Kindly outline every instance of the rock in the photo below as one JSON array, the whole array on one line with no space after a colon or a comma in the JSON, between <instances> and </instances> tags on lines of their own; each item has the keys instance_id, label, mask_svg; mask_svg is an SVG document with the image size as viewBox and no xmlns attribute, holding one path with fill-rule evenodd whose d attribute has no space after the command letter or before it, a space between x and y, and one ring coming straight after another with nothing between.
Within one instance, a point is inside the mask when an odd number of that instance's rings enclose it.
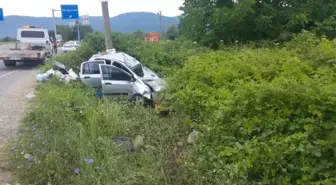
<instances>
[{"instance_id":1,"label":"rock","mask_svg":"<svg viewBox=\"0 0 336 185\"><path fill-rule=\"evenodd\" d=\"M184 146L183 145L183 143L181 142L177 142L177 145L180 147Z\"/></svg>"},{"instance_id":2,"label":"rock","mask_svg":"<svg viewBox=\"0 0 336 185\"><path fill-rule=\"evenodd\" d=\"M133 142L133 147L135 150L139 150L141 149L145 146L144 141L144 140L143 136L138 135L138 137L137 135Z\"/></svg>"},{"instance_id":3,"label":"rock","mask_svg":"<svg viewBox=\"0 0 336 185\"><path fill-rule=\"evenodd\" d=\"M193 145L197 143L197 139L198 139L201 133L199 131L193 130L193 132L191 132L188 136L187 142L190 144L194 144Z\"/></svg>"},{"instance_id":4,"label":"rock","mask_svg":"<svg viewBox=\"0 0 336 185\"><path fill-rule=\"evenodd\" d=\"M118 146L121 150L130 152L133 151L133 146L130 138L126 137L113 137L112 139Z\"/></svg>"}]
</instances>

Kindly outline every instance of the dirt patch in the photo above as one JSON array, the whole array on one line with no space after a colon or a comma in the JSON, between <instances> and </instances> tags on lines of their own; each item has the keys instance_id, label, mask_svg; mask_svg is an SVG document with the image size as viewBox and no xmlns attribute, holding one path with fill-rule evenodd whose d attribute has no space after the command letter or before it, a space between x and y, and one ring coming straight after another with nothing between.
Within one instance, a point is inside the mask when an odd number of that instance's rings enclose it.
<instances>
[{"instance_id":1,"label":"dirt patch","mask_svg":"<svg viewBox=\"0 0 336 185\"><path fill-rule=\"evenodd\" d=\"M20 125L20 123L25 114L26 109L29 105L30 99L25 96L34 91L35 83L35 71L29 71L31 72L26 72L13 84L4 92L0 96L0 152L0 185L10 183L14 180L14 176L10 170L9 159L9 150L11 147L10 143L14 141Z\"/></svg>"}]
</instances>

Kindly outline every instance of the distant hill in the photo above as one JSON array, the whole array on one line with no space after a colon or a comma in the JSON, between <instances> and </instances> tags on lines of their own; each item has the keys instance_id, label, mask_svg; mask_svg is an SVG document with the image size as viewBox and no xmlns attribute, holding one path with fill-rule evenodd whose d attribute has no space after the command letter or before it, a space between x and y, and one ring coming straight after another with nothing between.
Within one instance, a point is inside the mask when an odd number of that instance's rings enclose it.
<instances>
[{"instance_id":1,"label":"distant hill","mask_svg":"<svg viewBox=\"0 0 336 185\"><path fill-rule=\"evenodd\" d=\"M114 31L126 33L130 33L134 32L138 29L148 32L159 31L160 27L159 17L156 13L140 12L133 12L121 14L110 19L111 23L111 27L112 31ZM17 16L6 16L4 22L0 22L0 38L8 36L11 37L15 37L17 28L21 27L25 25L30 25L39 26L53 30L53 21L51 17L39 17ZM90 19L90 23L92 27L95 31L103 31L104 27L102 17L98 16L91 16ZM165 30L169 25L174 24L180 23L177 17L170 17L162 16L162 26ZM59 25L65 25L69 22L59 19L55 22Z\"/></svg>"}]
</instances>

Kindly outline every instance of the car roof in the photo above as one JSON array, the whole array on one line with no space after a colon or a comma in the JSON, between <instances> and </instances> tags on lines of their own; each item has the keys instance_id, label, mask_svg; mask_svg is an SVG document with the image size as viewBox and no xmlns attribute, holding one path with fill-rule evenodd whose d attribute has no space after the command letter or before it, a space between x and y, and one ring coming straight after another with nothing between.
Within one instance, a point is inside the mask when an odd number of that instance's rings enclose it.
<instances>
[{"instance_id":1,"label":"car roof","mask_svg":"<svg viewBox=\"0 0 336 185\"><path fill-rule=\"evenodd\" d=\"M76 43L78 41L68 41L65 43Z\"/></svg>"},{"instance_id":2,"label":"car roof","mask_svg":"<svg viewBox=\"0 0 336 185\"><path fill-rule=\"evenodd\" d=\"M94 60L96 58L111 60L116 60L125 64L127 67L132 68L141 63L134 58L127 54L123 52L112 52L114 53L109 53L102 55L95 55L90 59Z\"/></svg>"}]
</instances>

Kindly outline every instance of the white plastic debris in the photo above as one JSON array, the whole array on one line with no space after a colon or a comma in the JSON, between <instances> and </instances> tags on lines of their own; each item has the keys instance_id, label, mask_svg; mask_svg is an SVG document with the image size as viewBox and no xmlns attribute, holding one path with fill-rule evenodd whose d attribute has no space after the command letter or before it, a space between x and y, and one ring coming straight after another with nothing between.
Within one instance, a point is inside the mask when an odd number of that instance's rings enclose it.
<instances>
[{"instance_id":1,"label":"white plastic debris","mask_svg":"<svg viewBox=\"0 0 336 185\"><path fill-rule=\"evenodd\" d=\"M36 77L36 81L39 82L47 82L50 76L51 75L55 75L59 80L64 82L65 83L70 83L68 82L78 80L78 76L71 68L68 72L68 74L64 74L60 71L51 69L47 71L47 72L39 74Z\"/></svg>"},{"instance_id":2,"label":"white plastic debris","mask_svg":"<svg viewBox=\"0 0 336 185\"><path fill-rule=\"evenodd\" d=\"M25 96L29 99L31 99L35 97L35 93L33 92L31 92Z\"/></svg>"},{"instance_id":3,"label":"white plastic debris","mask_svg":"<svg viewBox=\"0 0 336 185\"><path fill-rule=\"evenodd\" d=\"M36 81L42 83L47 82L48 81L48 77L44 74L38 74L36 77Z\"/></svg>"},{"instance_id":4,"label":"white plastic debris","mask_svg":"<svg viewBox=\"0 0 336 185\"><path fill-rule=\"evenodd\" d=\"M78 80L79 77L78 76L71 68L68 72L69 72L70 79L73 80Z\"/></svg>"}]
</instances>

